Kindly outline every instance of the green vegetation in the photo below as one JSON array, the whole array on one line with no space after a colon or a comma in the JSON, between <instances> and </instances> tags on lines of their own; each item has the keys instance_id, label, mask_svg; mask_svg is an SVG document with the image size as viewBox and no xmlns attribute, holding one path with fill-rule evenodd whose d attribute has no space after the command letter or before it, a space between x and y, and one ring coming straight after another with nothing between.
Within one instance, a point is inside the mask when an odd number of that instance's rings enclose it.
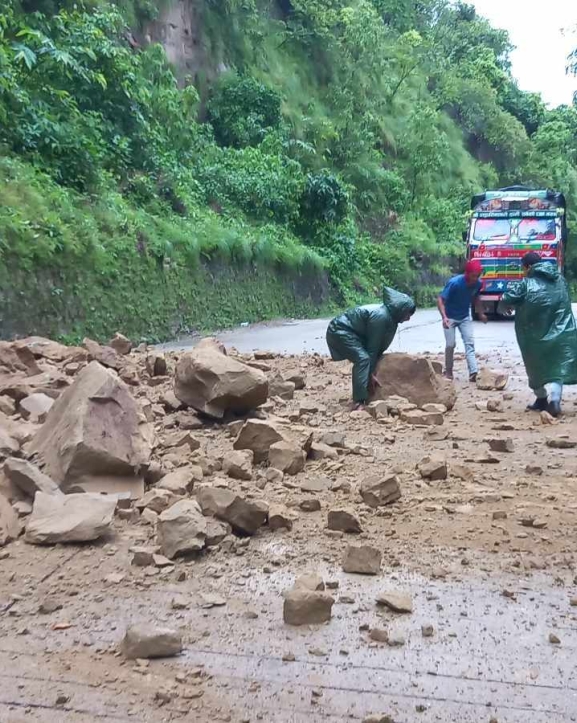
<instances>
[{"instance_id":1,"label":"green vegetation","mask_svg":"<svg viewBox=\"0 0 577 723\"><path fill-rule=\"evenodd\" d=\"M169 2L131 1L2 0L0 19L0 270L2 335L27 331L102 338L119 328L137 337L165 338L186 328L206 328L283 314L312 313L331 301L342 305L373 298L383 282L414 293L420 304L431 300L441 279L460 258L470 196L482 188L517 182L556 187L567 195L573 219L577 210L577 108L546 109L538 95L521 92L510 77L508 36L477 16L471 6L439 0L209 0L199 3L202 55L190 78L169 66L161 46L135 42L127 26L137 35ZM577 261L570 261L569 269L577 278Z\"/></svg>"}]
</instances>

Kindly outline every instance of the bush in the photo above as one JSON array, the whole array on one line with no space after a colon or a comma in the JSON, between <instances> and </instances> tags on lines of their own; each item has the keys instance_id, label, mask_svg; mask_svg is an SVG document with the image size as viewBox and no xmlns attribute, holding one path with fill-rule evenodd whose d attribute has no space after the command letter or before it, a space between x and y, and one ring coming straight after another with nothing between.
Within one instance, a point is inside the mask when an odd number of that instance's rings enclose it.
<instances>
[{"instance_id":1,"label":"bush","mask_svg":"<svg viewBox=\"0 0 577 723\"><path fill-rule=\"evenodd\" d=\"M231 72L220 79L207 106L208 118L214 130L215 138L220 145L238 148L259 145L269 131L279 128L281 123L281 98L277 92L249 76L239 76Z\"/></svg>"}]
</instances>

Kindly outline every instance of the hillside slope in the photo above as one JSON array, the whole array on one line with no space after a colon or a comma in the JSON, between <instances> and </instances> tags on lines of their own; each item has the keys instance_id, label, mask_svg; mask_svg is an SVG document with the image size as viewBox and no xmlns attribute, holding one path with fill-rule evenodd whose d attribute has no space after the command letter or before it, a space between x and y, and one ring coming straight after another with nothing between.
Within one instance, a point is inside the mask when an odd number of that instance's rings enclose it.
<instances>
[{"instance_id":1,"label":"hillside slope","mask_svg":"<svg viewBox=\"0 0 577 723\"><path fill-rule=\"evenodd\" d=\"M1 334L32 333L105 337L119 326L135 337L166 338L185 329L213 327L279 315L313 313L321 307L375 298L383 281L413 292L421 304L430 301L438 283L463 252L461 238L471 194L487 186L524 181L565 191L573 210L577 196L577 113L574 106L548 111L538 96L521 92L510 77L508 36L477 16L470 6L435 0L285 0L258 3L251 0L168 0L159 5L141 0L116 5L99 0L80 3L26 0L6 3L0 31L0 172Z\"/></svg>"}]
</instances>

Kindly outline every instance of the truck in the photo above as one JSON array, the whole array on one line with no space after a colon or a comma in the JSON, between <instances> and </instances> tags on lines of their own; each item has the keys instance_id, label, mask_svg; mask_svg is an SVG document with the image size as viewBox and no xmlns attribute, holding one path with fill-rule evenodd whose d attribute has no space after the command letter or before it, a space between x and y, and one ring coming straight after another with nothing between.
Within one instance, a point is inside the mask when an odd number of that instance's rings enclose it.
<instances>
[{"instance_id":1,"label":"truck","mask_svg":"<svg viewBox=\"0 0 577 723\"><path fill-rule=\"evenodd\" d=\"M567 239L566 202L563 194L549 189L539 190L523 186L512 186L472 196L471 213L468 228L464 235L467 246L467 260L479 259L483 267L481 299L486 314L497 315L499 301L510 285L520 280L524 276L521 264L522 257L529 251L536 251L544 260L558 265L563 274Z\"/></svg>"}]
</instances>

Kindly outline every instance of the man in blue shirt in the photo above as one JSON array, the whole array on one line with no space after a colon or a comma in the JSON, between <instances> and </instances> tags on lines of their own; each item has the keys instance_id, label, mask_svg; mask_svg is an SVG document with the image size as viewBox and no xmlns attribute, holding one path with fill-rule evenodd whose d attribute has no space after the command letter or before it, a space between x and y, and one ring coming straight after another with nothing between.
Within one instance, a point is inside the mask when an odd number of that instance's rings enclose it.
<instances>
[{"instance_id":1,"label":"man in blue shirt","mask_svg":"<svg viewBox=\"0 0 577 723\"><path fill-rule=\"evenodd\" d=\"M479 296L482 286L480 279L482 274L482 266L479 260L470 260L465 267L465 273L455 276L449 280L438 298L438 306L442 319L446 341L445 358L445 377L453 379L453 362L456 343L456 329L460 332L465 348L470 382L476 382L478 370L475 352L473 325L471 317L471 305L475 302L475 307L480 320L484 323L488 321L482 307Z\"/></svg>"}]
</instances>

